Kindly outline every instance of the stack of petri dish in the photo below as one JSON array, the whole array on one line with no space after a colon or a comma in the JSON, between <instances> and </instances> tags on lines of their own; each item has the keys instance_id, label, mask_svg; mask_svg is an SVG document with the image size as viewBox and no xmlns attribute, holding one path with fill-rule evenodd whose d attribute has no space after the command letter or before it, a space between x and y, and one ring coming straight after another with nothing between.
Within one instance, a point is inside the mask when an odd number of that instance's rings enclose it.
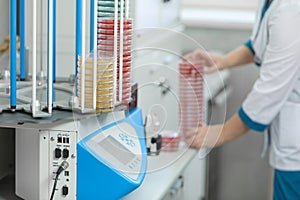
<instances>
[{"instance_id":1,"label":"stack of petri dish","mask_svg":"<svg viewBox=\"0 0 300 200\"><path fill-rule=\"evenodd\" d=\"M179 134L178 133L178 132L170 130L164 130L160 132L162 139L161 150L164 151L169 152L173 152L177 151L179 146L180 140L181 139Z\"/></svg>"},{"instance_id":2,"label":"stack of petri dish","mask_svg":"<svg viewBox=\"0 0 300 200\"><path fill-rule=\"evenodd\" d=\"M182 61L179 65L179 70L180 74L179 81L179 114L180 134L182 137L184 133L200 126L203 125L204 117L204 110L203 87L203 63L191 63L187 61Z\"/></svg>"},{"instance_id":3,"label":"stack of petri dish","mask_svg":"<svg viewBox=\"0 0 300 200\"><path fill-rule=\"evenodd\" d=\"M114 70L113 63L113 58L97 58L97 72L96 101L96 112L99 113L105 112L109 112L113 111L114 105L113 80L114 75L113 70ZM85 75L84 73L85 80L84 84L85 94L85 109L93 109L93 97L94 93L93 88L93 76L94 56L88 56L85 61ZM81 107L81 77L83 76L82 71L81 59L79 59L78 75L78 79L77 83L79 102Z\"/></svg>"},{"instance_id":4,"label":"stack of petri dish","mask_svg":"<svg viewBox=\"0 0 300 200\"><path fill-rule=\"evenodd\" d=\"M122 68L123 66L122 75L122 99L120 99L124 105L125 105L129 104L131 93L131 75L132 55L132 19L127 19L125 21L124 19L124 24L123 45L123 53ZM118 59L117 72L118 70L117 77L117 86L118 92L119 92L120 80L120 66L121 62L120 59L121 55L118 55ZM117 97L119 97L119 93L118 94L117 92ZM118 49L120 48L118 44Z\"/></svg>"},{"instance_id":5,"label":"stack of petri dish","mask_svg":"<svg viewBox=\"0 0 300 200\"><path fill-rule=\"evenodd\" d=\"M114 76L114 72L113 59L111 58L98 58L97 65L97 98L96 111L99 112L109 112L113 111L114 105L114 92L113 88L114 86L114 82L113 78Z\"/></svg>"},{"instance_id":6,"label":"stack of petri dish","mask_svg":"<svg viewBox=\"0 0 300 200\"><path fill-rule=\"evenodd\" d=\"M120 53L121 45L120 41L121 37L120 24L120 20L118 20L118 26L117 31L118 29L117 38L117 58L115 58L117 61L117 67L116 65L117 73L117 89L116 93L117 95L117 99L123 104L129 104L131 91L131 77L132 51L132 19L124 19L123 36L123 43L122 47L123 51ZM115 23L114 18L98 18L98 54L102 57L114 57L115 41L114 33ZM120 75L120 71L121 61L123 66L122 75L122 98L120 99L119 89L121 76Z\"/></svg>"},{"instance_id":7,"label":"stack of petri dish","mask_svg":"<svg viewBox=\"0 0 300 200\"><path fill-rule=\"evenodd\" d=\"M97 14L99 18L104 18L108 17L110 18L114 18L115 6L115 0L99 0L98 3L98 12ZM118 16L120 16L120 1L118 1Z\"/></svg>"}]
</instances>

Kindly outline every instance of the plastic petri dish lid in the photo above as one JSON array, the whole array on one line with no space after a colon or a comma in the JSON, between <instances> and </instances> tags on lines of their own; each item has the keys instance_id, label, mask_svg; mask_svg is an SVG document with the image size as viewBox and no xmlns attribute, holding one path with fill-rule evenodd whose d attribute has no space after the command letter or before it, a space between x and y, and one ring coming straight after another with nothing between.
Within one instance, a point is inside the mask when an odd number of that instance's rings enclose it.
<instances>
[{"instance_id":1,"label":"plastic petri dish lid","mask_svg":"<svg viewBox=\"0 0 300 200\"><path fill-rule=\"evenodd\" d=\"M98 1L98 6L102 6L114 8L115 6L114 2L104 1ZM119 4L120 6L120 3Z\"/></svg>"},{"instance_id":2,"label":"plastic petri dish lid","mask_svg":"<svg viewBox=\"0 0 300 200\"><path fill-rule=\"evenodd\" d=\"M112 99L113 98L113 94L111 93L102 94L98 94L98 91L97 93L97 101L105 101L103 100L107 101Z\"/></svg>"},{"instance_id":3,"label":"plastic petri dish lid","mask_svg":"<svg viewBox=\"0 0 300 200\"><path fill-rule=\"evenodd\" d=\"M97 23L97 27L101 27L106 28L104 27L108 28L115 27L115 25L114 20L110 20L112 21L98 21ZM128 22L124 21L123 26L124 27L128 28L129 29L133 27L133 24L130 22ZM120 24L118 21L117 24L118 28L120 28Z\"/></svg>"},{"instance_id":4,"label":"plastic petri dish lid","mask_svg":"<svg viewBox=\"0 0 300 200\"><path fill-rule=\"evenodd\" d=\"M108 35L104 35L98 34L97 37L98 42L99 40L103 40L114 41L115 37L113 36ZM125 40L123 41L132 41L132 36L130 35L125 36L127 35L125 35L123 39ZM120 40L120 35L118 35L117 39Z\"/></svg>"},{"instance_id":5,"label":"plastic petri dish lid","mask_svg":"<svg viewBox=\"0 0 300 200\"><path fill-rule=\"evenodd\" d=\"M98 17L111 17L115 15L113 13L99 12L97 14Z\"/></svg>"},{"instance_id":6,"label":"plastic petri dish lid","mask_svg":"<svg viewBox=\"0 0 300 200\"><path fill-rule=\"evenodd\" d=\"M100 73L98 74L97 75L97 81L100 82L104 82L113 80L113 75L102 76L102 74Z\"/></svg>"},{"instance_id":7,"label":"plastic petri dish lid","mask_svg":"<svg viewBox=\"0 0 300 200\"><path fill-rule=\"evenodd\" d=\"M99 99L101 95L103 98L103 95L112 95L113 94L113 90L112 89L110 90L102 90L104 89L100 90L97 89L97 96L99 96ZM99 100L101 100L100 98Z\"/></svg>"},{"instance_id":8,"label":"plastic petri dish lid","mask_svg":"<svg viewBox=\"0 0 300 200\"><path fill-rule=\"evenodd\" d=\"M114 97L113 93L109 93L111 94L97 94L97 102L109 102L113 101Z\"/></svg>"},{"instance_id":9,"label":"plastic petri dish lid","mask_svg":"<svg viewBox=\"0 0 300 200\"><path fill-rule=\"evenodd\" d=\"M105 109L106 108L111 109L113 107L113 103L97 103L96 106L96 110L97 108L100 109Z\"/></svg>"},{"instance_id":10,"label":"plastic petri dish lid","mask_svg":"<svg viewBox=\"0 0 300 200\"><path fill-rule=\"evenodd\" d=\"M111 38L114 34L114 29L98 29L97 32L100 36L111 36ZM130 29L128 30L124 30L123 35L126 36L132 36L132 32L134 32ZM118 33L120 36L120 32L118 29Z\"/></svg>"},{"instance_id":11,"label":"plastic petri dish lid","mask_svg":"<svg viewBox=\"0 0 300 200\"><path fill-rule=\"evenodd\" d=\"M112 74L114 70L114 68L110 68L109 66L109 68L104 66L98 66L97 69L97 76L104 76L108 78L108 77L112 76Z\"/></svg>"},{"instance_id":12,"label":"plastic petri dish lid","mask_svg":"<svg viewBox=\"0 0 300 200\"><path fill-rule=\"evenodd\" d=\"M97 102L97 107L109 107L113 106L114 101L112 97L110 100L104 101L106 100L102 101L97 101L96 104Z\"/></svg>"},{"instance_id":13,"label":"plastic petri dish lid","mask_svg":"<svg viewBox=\"0 0 300 200\"><path fill-rule=\"evenodd\" d=\"M113 17L111 18L102 18L98 19L98 23L105 24L114 24L114 18ZM124 22L124 24L132 24L132 19L125 19ZM120 24L120 20L119 19L117 23Z\"/></svg>"}]
</instances>

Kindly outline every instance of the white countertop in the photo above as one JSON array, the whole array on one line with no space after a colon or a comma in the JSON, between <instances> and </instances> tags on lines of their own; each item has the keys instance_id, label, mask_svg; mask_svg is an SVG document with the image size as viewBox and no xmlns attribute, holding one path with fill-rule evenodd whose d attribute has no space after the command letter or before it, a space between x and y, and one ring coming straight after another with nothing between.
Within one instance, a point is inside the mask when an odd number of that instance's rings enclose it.
<instances>
[{"instance_id":1,"label":"white countertop","mask_svg":"<svg viewBox=\"0 0 300 200\"><path fill-rule=\"evenodd\" d=\"M143 182L141 186L130 194L123 198L123 200L135 200L139 199L146 200L158 200L163 198L168 190L170 189L173 184L181 174L182 172L193 158L197 155L197 150L193 149L189 149L185 147L176 152L161 152L159 156L148 156L148 168L147 173Z\"/></svg>"}]
</instances>

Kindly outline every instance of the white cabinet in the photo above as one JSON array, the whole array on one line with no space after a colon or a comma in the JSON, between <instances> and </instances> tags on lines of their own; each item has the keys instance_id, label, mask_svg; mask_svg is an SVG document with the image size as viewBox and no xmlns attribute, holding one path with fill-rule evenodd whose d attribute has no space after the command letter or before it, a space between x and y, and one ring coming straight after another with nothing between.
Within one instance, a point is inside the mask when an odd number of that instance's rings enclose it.
<instances>
[{"instance_id":1,"label":"white cabinet","mask_svg":"<svg viewBox=\"0 0 300 200\"><path fill-rule=\"evenodd\" d=\"M206 159L199 159L197 155L195 155L195 156L185 168L183 172L179 175L177 179L173 184L171 188L167 191L165 196L162 200L202 200L205 198L206 180Z\"/></svg>"},{"instance_id":2,"label":"white cabinet","mask_svg":"<svg viewBox=\"0 0 300 200\"><path fill-rule=\"evenodd\" d=\"M184 190L185 184L184 177L181 175L180 175L172 186L167 192L163 199L164 200L184 200Z\"/></svg>"},{"instance_id":3,"label":"white cabinet","mask_svg":"<svg viewBox=\"0 0 300 200\"><path fill-rule=\"evenodd\" d=\"M184 181L183 193L183 197L182 200L200 200L204 199L205 195L206 183L206 159L200 159L197 154L186 168L183 173Z\"/></svg>"}]
</instances>

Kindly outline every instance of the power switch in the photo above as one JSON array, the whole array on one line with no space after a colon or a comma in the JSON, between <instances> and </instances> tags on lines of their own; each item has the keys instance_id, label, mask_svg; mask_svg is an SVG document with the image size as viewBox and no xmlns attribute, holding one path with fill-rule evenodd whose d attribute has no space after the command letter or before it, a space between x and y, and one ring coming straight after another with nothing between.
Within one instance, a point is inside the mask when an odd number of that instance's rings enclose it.
<instances>
[{"instance_id":1,"label":"power switch","mask_svg":"<svg viewBox=\"0 0 300 200\"><path fill-rule=\"evenodd\" d=\"M63 152L63 158L66 159L69 157L69 150L68 149L64 149Z\"/></svg>"},{"instance_id":2,"label":"power switch","mask_svg":"<svg viewBox=\"0 0 300 200\"><path fill-rule=\"evenodd\" d=\"M68 187L67 186L63 186L62 189L62 194L63 196L67 196L69 191Z\"/></svg>"},{"instance_id":3,"label":"power switch","mask_svg":"<svg viewBox=\"0 0 300 200\"><path fill-rule=\"evenodd\" d=\"M56 160L57 159L59 159L60 158L62 153L61 149L57 148L56 148L54 152Z\"/></svg>"}]
</instances>

